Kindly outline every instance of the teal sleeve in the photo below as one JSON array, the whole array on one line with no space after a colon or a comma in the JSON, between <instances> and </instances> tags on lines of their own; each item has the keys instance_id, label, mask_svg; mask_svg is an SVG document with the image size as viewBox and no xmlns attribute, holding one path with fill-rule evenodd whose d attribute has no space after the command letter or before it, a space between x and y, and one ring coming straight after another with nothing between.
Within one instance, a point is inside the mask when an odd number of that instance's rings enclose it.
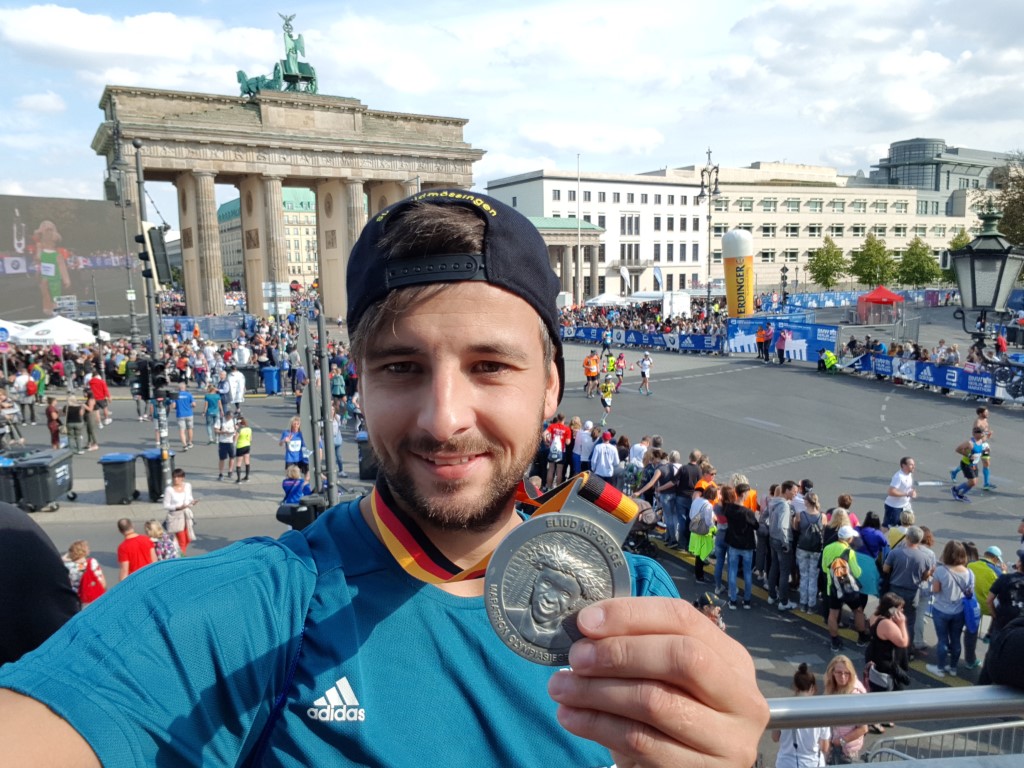
<instances>
[{"instance_id":1,"label":"teal sleeve","mask_svg":"<svg viewBox=\"0 0 1024 768\"><path fill-rule=\"evenodd\" d=\"M627 559L633 578L633 594L637 596L659 596L679 598L679 593L671 578L662 566L652 559L642 556L627 554Z\"/></svg>"},{"instance_id":2,"label":"teal sleeve","mask_svg":"<svg viewBox=\"0 0 1024 768\"><path fill-rule=\"evenodd\" d=\"M0 670L0 685L39 700L72 725L91 746L106 768L164 765L235 765L258 735L274 699L284 685L290 662L297 652L315 576L309 565L287 548L269 539L251 539L202 557L163 561L138 571L86 609L34 652Z\"/></svg>"}]
</instances>

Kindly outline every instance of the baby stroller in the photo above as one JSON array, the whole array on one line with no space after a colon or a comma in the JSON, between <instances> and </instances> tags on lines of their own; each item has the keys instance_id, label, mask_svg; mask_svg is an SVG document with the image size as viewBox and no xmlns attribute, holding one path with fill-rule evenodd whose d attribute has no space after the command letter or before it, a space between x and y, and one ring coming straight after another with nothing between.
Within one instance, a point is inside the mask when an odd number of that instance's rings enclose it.
<instances>
[{"instance_id":1,"label":"baby stroller","mask_svg":"<svg viewBox=\"0 0 1024 768\"><path fill-rule=\"evenodd\" d=\"M634 520L633 526L623 546L623 551L656 559L659 552L658 548L651 539L651 535L657 526L658 514L648 501L637 498L636 502L639 508L639 512Z\"/></svg>"}]
</instances>

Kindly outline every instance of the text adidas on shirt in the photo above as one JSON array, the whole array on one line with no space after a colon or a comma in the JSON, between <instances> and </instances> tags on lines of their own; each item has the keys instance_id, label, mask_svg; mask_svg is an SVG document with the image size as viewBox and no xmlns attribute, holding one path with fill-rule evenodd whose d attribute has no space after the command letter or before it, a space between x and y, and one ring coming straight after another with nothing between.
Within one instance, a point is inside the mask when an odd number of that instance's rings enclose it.
<instances>
[{"instance_id":1,"label":"text adidas on shirt","mask_svg":"<svg viewBox=\"0 0 1024 768\"><path fill-rule=\"evenodd\" d=\"M318 699L307 710L306 715L311 719L323 722L360 722L365 721L365 709L359 706L359 702L351 686L346 677L342 677L326 691L324 696Z\"/></svg>"}]
</instances>

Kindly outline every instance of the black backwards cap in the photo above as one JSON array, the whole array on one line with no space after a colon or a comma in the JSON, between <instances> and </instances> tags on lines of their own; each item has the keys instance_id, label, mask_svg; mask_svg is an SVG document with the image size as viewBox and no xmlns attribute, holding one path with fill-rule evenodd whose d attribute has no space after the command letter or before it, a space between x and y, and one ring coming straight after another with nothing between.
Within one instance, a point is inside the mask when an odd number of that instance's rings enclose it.
<instances>
[{"instance_id":1,"label":"black backwards cap","mask_svg":"<svg viewBox=\"0 0 1024 768\"><path fill-rule=\"evenodd\" d=\"M412 286L447 282L482 281L501 288L523 299L534 308L546 326L555 346L555 357L559 378L559 401L564 389L564 363L556 298L561 285L551 268L546 244L537 229L527 218L511 207L489 196L458 189L439 189L419 192L386 208L369 220L351 252L347 268L348 313L347 322L350 335L355 331L367 310L393 290ZM415 204L459 206L476 212L485 223L482 253L434 254L391 259L388 251L379 247L390 223Z\"/></svg>"}]
</instances>

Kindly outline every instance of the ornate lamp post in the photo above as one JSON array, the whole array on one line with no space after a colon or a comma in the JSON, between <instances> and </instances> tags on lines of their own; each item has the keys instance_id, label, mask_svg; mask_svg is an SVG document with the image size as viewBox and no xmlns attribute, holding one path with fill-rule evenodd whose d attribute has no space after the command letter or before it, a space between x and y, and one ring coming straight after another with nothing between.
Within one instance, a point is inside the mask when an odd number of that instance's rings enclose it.
<instances>
[{"instance_id":1,"label":"ornate lamp post","mask_svg":"<svg viewBox=\"0 0 1024 768\"><path fill-rule=\"evenodd\" d=\"M712 220L713 198L718 197L720 193L718 182L719 174L719 165L712 165L711 158L712 151L709 146L707 153L707 165L700 170L701 176L701 188L697 198L698 204L706 199L708 204L707 221L707 232L708 244L706 257L707 261L707 271L706 275L707 289L707 301L705 312L710 314L711 302L711 275L712 245Z\"/></svg>"},{"instance_id":2,"label":"ornate lamp post","mask_svg":"<svg viewBox=\"0 0 1024 768\"><path fill-rule=\"evenodd\" d=\"M1024 263L1024 249L1013 245L998 231L998 223L1002 216L989 199L985 209L979 215L983 223L982 232L971 242L962 248L949 252L961 297L961 307L955 310L954 317L961 320L964 331L975 339L974 346L990 366L997 382L1009 385L1014 378L1014 369L1022 367L1005 360L998 360L984 354L986 324L988 311L1005 317L1007 299ZM971 331L966 325L966 312L979 311L977 327ZM1007 391L1013 398L1024 394L1024 383L1018 378L1015 392Z\"/></svg>"}]
</instances>

